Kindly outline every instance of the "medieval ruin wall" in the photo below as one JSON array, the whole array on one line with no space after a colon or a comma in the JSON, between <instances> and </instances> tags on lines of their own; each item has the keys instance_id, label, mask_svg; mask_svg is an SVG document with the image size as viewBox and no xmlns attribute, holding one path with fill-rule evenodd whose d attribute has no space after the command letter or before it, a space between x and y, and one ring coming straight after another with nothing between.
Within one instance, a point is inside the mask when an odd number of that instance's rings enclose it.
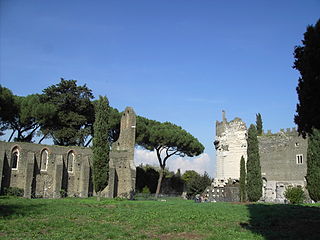
<instances>
[{"instance_id":1,"label":"medieval ruin wall","mask_svg":"<svg viewBox=\"0 0 320 240\"><path fill-rule=\"evenodd\" d=\"M288 185L306 187L306 182L305 178L307 171L307 140L298 135L297 131L294 129L281 130L280 132L274 134L268 133L258 137L261 169L263 184L263 198L267 201L283 201L285 189Z\"/></svg>"},{"instance_id":2,"label":"medieval ruin wall","mask_svg":"<svg viewBox=\"0 0 320 240\"><path fill-rule=\"evenodd\" d=\"M92 150L89 148L70 146L66 147L28 143L16 142L0 142L0 195L6 187L15 187L24 189L24 196L28 198L33 197L54 198L58 198L62 196L88 197L94 195L92 177ZM104 196L109 197L131 197L135 190L135 185L136 171L134 163L134 150L135 136L136 116L132 108L127 107L123 113L120 126L120 135L118 141L113 144L110 154L109 169L109 185L104 191Z\"/></svg>"},{"instance_id":3,"label":"medieval ruin wall","mask_svg":"<svg viewBox=\"0 0 320 240\"><path fill-rule=\"evenodd\" d=\"M281 129L280 132L273 134L269 131L258 136L260 160L263 183L263 194L262 199L269 201L284 202L284 190L288 185L306 187L306 182L305 178L307 170L307 140L299 136L295 128L286 130ZM238 118L228 122L225 116L225 112L223 112L223 118L222 122L217 121L216 126L216 138L215 142L216 154L216 163L217 173L213 183L213 189L209 191L218 196L215 192L218 188L223 188L229 178L235 180L239 180L240 170L240 160L242 155L247 160L247 129L245 123Z\"/></svg>"}]
</instances>

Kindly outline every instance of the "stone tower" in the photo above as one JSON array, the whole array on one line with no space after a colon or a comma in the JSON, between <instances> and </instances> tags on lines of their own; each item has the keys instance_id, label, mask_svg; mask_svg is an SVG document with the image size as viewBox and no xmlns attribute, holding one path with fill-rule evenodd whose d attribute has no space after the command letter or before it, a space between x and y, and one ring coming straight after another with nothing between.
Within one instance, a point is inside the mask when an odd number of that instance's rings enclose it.
<instances>
[{"instance_id":1,"label":"stone tower","mask_svg":"<svg viewBox=\"0 0 320 240\"><path fill-rule=\"evenodd\" d=\"M131 107L127 107L122 114L120 128L120 134L119 138L112 146L112 151L110 152L109 173L109 183L106 189L103 191L105 196L113 198L114 197L119 197L132 198L135 191L136 173L136 168L134 162L134 147L135 143L136 123L136 115L134 111Z\"/></svg>"},{"instance_id":2,"label":"stone tower","mask_svg":"<svg viewBox=\"0 0 320 240\"><path fill-rule=\"evenodd\" d=\"M216 139L214 143L216 151L216 170L217 168L216 178L221 179L239 179L240 175L240 161L242 155L247 160L247 130L246 125L240 118L236 118L232 121L228 122L225 115L225 111L222 111L222 122L216 121Z\"/></svg>"}]
</instances>

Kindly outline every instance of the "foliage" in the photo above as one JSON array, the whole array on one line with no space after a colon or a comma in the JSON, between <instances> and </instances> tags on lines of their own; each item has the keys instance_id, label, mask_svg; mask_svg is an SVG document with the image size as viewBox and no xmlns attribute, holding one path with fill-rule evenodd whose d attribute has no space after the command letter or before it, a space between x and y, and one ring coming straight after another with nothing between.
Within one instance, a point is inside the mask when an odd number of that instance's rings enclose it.
<instances>
[{"instance_id":1,"label":"foliage","mask_svg":"<svg viewBox=\"0 0 320 240\"><path fill-rule=\"evenodd\" d=\"M300 72L300 77L298 81L297 91L299 100L296 111L295 122L298 126L298 132L305 137L307 134L311 134L313 128L320 129L320 60L320 18L315 25L309 25L304 35L304 39L302 41L302 46L295 46L294 56L295 58L293 69L294 68Z\"/></svg>"},{"instance_id":2,"label":"foliage","mask_svg":"<svg viewBox=\"0 0 320 240\"><path fill-rule=\"evenodd\" d=\"M84 146L87 138L92 134L92 127L94 120L94 107L91 101L93 97L92 92L86 85L81 86L77 86L77 80L64 80L62 77L60 83L51 86L43 90L43 95L41 95L41 102L53 104L56 108L54 120L47 123L41 127L41 131L46 134L50 134L55 144L64 146L73 145Z\"/></svg>"},{"instance_id":3,"label":"foliage","mask_svg":"<svg viewBox=\"0 0 320 240\"><path fill-rule=\"evenodd\" d=\"M136 168L137 172L136 173L136 191L139 192L143 192L144 187L148 187L150 191L150 193L155 193L156 191L159 175L160 169L149 165L145 166L141 165ZM164 172L164 177L163 182L161 188L161 192L164 194L173 194L178 195L182 194L184 185L184 182L179 174L179 171L175 174L167 169L165 169Z\"/></svg>"},{"instance_id":4,"label":"foliage","mask_svg":"<svg viewBox=\"0 0 320 240\"><path fill-rule=\"evenodd\" d=\"M258 201L262 195L262 184L261 169L260 162L259 149L257 135L257 131L255 125L251 124L248 130L247 149L247 183L246 187L248 200L251 201Z\"/></svg>"},{"instance_id":5,"label":"foliage","mask_svg":"<svg viewBox=\"0 0 320 240\"><path fill-rule=\"evenodd\" d=\"M291 202L289 203L296 204L300 204L304 202L305 196L304 192L300 186L296 187L288 186L285 191L284 196Z\"/></svg>"},{"instance_id":6,"label":"foliage","mask_svg":"<svg viewBox=\"0 0 320 240\"><path fill-rule=\"evenodd\" d=\"M200 174L193 170L187 170L187 172L186 170L182 176L182 178L186 183L187 185L191 180L199 175Z\"/></svg>"},{"instance_id":7,"label":"foliage","mask_svg":"<svg viewBox=\"0 0 320 240\"><path fill-rule=\"evenodd\" d=\"M263 125L262 118L260 113L256 114L256 123L257 135L260 136L262 135L263 131Z\"/></svg>"},{"instance_id":8,"label":"foliage","mask_svg":"<svg viewBox=\"0 0 320 240\"><path fill-rule=\"evenodd\" d=\"M240 162L240 177L239 181L240 185L240 195L239 197L241 202L245 202L246 200L246 177L245 160L243 156L242 155Z\"/></svg>"},{"instance_id":9,"label":"foliage","mask_svg":"<svg viewBox=\"0 0 320 240\"><path fill-rule=\"evenodd\" d=\"M96 109L94 127L94 134L92 150L93 150L93 179L95 191L99 194L108 184L109 168L109 155L110 147L108 139L109 123L109 103L106 97L100 97Z\"/></svg>"},{"instance_id":10,"label":"foliage","mask_svg":"<svg viewBox=\"0 0 320 240\"><path fill-rule=\"evenodd\" d=\"M15 116L18 109L14 100L14 96L11 91L7 88L3 87L0 84L0 136L3 135L3 131L7 130L9 127L9 123L14 121Z\"/></svg>"},{"instance_id":11,"label":"foliage","mask_svg":"<svg viewBox=\"0 0 320 240\"><path fill-rule=\"evenodd\" d=\"M313 133L310 136L308 140L307 161L307 174L306 178L307 182L307 188L311 199L315 201L320 201L320 130L318 129L313 129Z\"/></svg>"},{"instance_id":12,"label":"foliage","mask_svg":"<svg viewBox=\"0 0 320 240\"><path fill-rule=\"evenodd\" d=\"M121 116L122 114L115 108L113 108L109 106L109 116L110 114L109 120L109 124L108 139L110 143L110 144L118 140L120 133L120 126Z\"/></svg>"},{"instance_id":13,"label":"foliage","mask_svg":"<svg viewBox=\"0 0 320 240\"><path fill-rule=\"evenodd\" d=\"M192 175L192 177L188 179L187 183L186 181L187 198L190 199L194 198L196 194L202 194L207 187L211 185L212 180L211 179L206 172L202 175L201 175L197 173L196 175Z\"/></svg>"},{"instance_id":14,"label":"foliage","mask_svg":"<svg viewBox=\"0 0 320 240\"><path fill-rule=\"evenodd\" d=\"M24 189L23 189L16 187L7 187L9 188L4 188L3 191L3 195L9 196L22 197L23 197L24 193Z\"/></svg>"},{"instance_id":15,"label":"foliage","mask_svg":"<svg viewBox=\"0 0 320 240\"><path fill-rule=\"evenodd\" d=\"M40 95L36 94L32 94L24 97L20 96L9 96L10 102L12 105L10 109L5 106L4 105L5 111L10 112L3 117L7 129L12 129L12 133L8 141L11 141L12 136L17 132L17 136L14 141L27 142L32 142L33 137L37 132L43 125L48 123L53 120L53 116L56 109L54 105L40 102Z\"/></svg>"},{"instance_id":16,"label":"foliage","mask_svg":"<svg viewBox=\"0 0 320 240\"><path fill-rule=\"evenodd\" d=\"M156 193L156 198L160 191L162 179L164 175L164 170L166 166L166 162L170 157L175 155L183 157L187 156L191 157L196 156L202 153L204 149L203 145L194 137L189 133L184 130L180 127L174 124L167 122L162 123L142 117L138 116L137 119L137 126L136 143L146 149L151 151L155 150L156 152L160 167L160 171Z\"/></svg>"},{"instance_id":17,"label":"foliage","mask_svg":"<svg viewBox=\"0 0 320 240\"><path fill-rule=\"evenodd\" d=\"M151 193L149 188L146 186L142 189L142 193L145 194L150 194Z\"/></svg>"}]
</instances>

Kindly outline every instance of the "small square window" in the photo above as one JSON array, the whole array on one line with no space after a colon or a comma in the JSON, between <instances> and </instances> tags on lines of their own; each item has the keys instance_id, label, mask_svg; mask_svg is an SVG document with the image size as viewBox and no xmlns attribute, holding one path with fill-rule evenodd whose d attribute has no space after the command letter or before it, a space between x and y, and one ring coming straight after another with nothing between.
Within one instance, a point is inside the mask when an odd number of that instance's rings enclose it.
<instances>
[{"instance_id":1,"label":"small square window","mask_svg":"<svg viewBox=\"0 0 320 240\"><path fill-rule=\"evenodd\" d=\"M303 154L297 154L296 157L296 164L300 165L303 164Z\"/></svg>"}]
</instances>

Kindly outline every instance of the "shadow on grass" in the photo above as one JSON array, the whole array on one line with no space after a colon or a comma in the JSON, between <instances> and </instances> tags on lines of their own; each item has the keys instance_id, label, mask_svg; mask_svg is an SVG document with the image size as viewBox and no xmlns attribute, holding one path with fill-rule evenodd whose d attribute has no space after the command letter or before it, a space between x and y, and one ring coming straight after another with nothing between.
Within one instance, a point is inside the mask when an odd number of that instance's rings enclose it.
<instances>
[{"instance_id":1,"label":"shadow on grass","mask_svg":"<svg viewBox=\"0 0 320 240\"><path fill-rule=\"evenodd\" d=\"M39 203L36 204L32 203L26 204L20 203L16 203L16 202L13 204L8 201L4 202L0 202L0 218L12 218L17 217L26 216L34 214L37 214L41 212L41 208L43 204L39 204Z\"/></svg>"},{"instance_id":2,"label":"shadow on grass","mask_svg":"<svg viewBox=\"0 0 320 240\"><path fill-rule=\"evenodd\" d=\"M289 205L277 204L278 205L256 204L247 205L250 216L249 223L241 223L241 226L251 231L262 235L267 240L284 239L297 240L301 239L320 240L320 207L312 206Z\"/></svg>"}]
</instances>

